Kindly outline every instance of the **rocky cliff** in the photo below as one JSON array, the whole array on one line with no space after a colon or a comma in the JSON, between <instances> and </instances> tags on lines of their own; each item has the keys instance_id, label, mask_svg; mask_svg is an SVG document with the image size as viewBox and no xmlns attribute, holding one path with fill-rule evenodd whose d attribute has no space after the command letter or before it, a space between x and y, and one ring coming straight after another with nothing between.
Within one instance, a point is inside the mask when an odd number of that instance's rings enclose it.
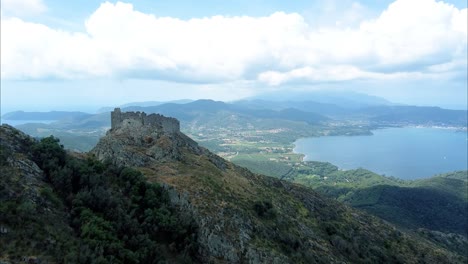
<instances>
[{"instance_id":1,"label":"rocky cliff","mask_svg":"<svg viewBox=\"0 0 468 264\"><path fill-rule=\"evenodd\" d=\"M39 192L40 188L45 185L44 181L46 180L43 171L31 159L31 152L30 148L35 141L32 138L25 134L8 125L1 125L0 142L0 146L3 165L9 165L9 169L3 167L2 174L2 182L7 180L15 184L9 185L13 188L6 188L1 190L2 198L6 200L12 199L17 196L14 186L21 187L29 190L25 195L26 198L34 203L42 203ZM6 178L5 174L10 174L11 177Z\"/></svg>"}]
</instances>

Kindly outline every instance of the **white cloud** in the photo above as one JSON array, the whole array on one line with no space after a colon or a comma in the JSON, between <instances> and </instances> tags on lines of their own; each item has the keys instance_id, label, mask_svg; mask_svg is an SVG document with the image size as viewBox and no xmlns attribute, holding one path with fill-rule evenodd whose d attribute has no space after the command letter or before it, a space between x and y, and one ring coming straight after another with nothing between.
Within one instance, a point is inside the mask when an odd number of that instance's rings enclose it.
<instances>
[{"instance_id":1,"label":"white cloud","mask_svg":"<svg viewBox=\"0 0 468 264\"><path fill-rule=\"evenodd\" d=\"M45 12L47 9L46 5L44 4L42 0L2 0L1 5L2 15L5 14L21 16L26 15L26 16L39 14Z\"/></svg>"},{"instance_id":2,"label":"white cloud","mask_svg":"<svg viewBox=\"0 0 468 264\"><path fill-rule=\"evenodd\" d=\"M356 28L339 26L322 28L312 26L299 14L278 12L266 17L230 17L218 16L206 18L185 20L168 17L161 17L136 11L131 4L119 3L113 4L105 2L85 21L86 33L61 31L15 18L2 19L1 70L2 79L81 78L104 76L132 77L190 82L233 82L241 80L256 80L272 85L298 81L305 82L344 81L356 79L387 79L437 77L440 72L455 71L467 65L459 62L466 59L467 50L466 9L460 10L451 5L431 0L397 0L376 18L363 21ZM356 4L357 11L363 7Z\"/></svg>"},{"instance_id":3,"label":"white cloud","mask_svg":"<svg viewBox=\"0 0 468 264\"><path fill-rule=\"evenodd\" d=\"M308 67L298 68L287 72L269 71L261 73L258 78L261 81L274 86L289 82L312 83L346 81L362 79L384 80L405 79L432 78L437 77L435 74L425 74L418 72L405 72L385 73L371 72L362 70L357 67L349 65L332 65L334 66L316 67L317 68L306 66Z\"/></svg>"},{"instance_id":4,"label":"white cloud","mask_svg":"<svg viewBox=\"0 0 468 264\"><path fill-rule=\"evenodd\" d=\"M424 62L428 59L433 60L446 60L455 55L453 51L463 49L466 53L466 19L463 23L459 18L463 13L466 18L467 9L459 10L451 5L431 0L412 0L410 1L400 0L393 3L375 20L368 21L361 24L360 31L372 38L373 44L373 51L378 58L378 62L383 65L395 65L420 61ZM461 28L465 28L465 33L460 31Z\"/></svg>"},{"instance_id":5,"label":"white cloud","mask_svg":"<svg viewBox=\"0 0 468 264\"><path fill-rule=\"evenodd\" d=\"M40 24L28 23L16 18L10 18L2 21L1 26L2 37L1 54L1 64L2 78L9 79L36 79L53 77L66 78L73 78L83 76L106 75L111 73L111 65L104 61L98 61L101 57L102 52L93 40L85 34L79 33L72 33L63 31L55 30Z\"/></svg>"}]
</instances>

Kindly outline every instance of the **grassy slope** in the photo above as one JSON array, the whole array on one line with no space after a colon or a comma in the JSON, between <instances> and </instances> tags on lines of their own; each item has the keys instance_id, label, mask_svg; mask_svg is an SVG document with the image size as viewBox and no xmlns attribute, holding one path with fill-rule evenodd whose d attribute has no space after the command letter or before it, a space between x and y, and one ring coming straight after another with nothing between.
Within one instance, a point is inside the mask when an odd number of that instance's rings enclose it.
<instances>
[{"instance_id":1,"label":"grassy slope","mask_svg":"<svg viewBox=\"0 0 468 264\"><path fill-rule=\"evenodd\" d=\"M348 179L352 179L351 183L323 184L314 187L320 191L358 208L363 209L386 220L406 228L424 228L446 232L450 232L467 235L467 191L466 172L456 172L452 174L439 175L428 179L411 182L396 182L390 179L368 172L369 176L362 179L362 171L357 170L340 173L336 172L330 175L335 176L339 175ZM453 175L464 176L464 179L453 177ZM298 182L305 183L299 176Z\"/></svg>"},{"instance_id":2,"label":"grassy slope","mask_svg":"<svg viewBox=\"0 0 468 264\"><path fill-rule=\"evenodd\" d=\"M305 162L295 167L283 178L290 181L314 188L320 192L356 207L365 210L386 220L405 228L426 228L439 231L450 232L467 235L467 203L468 199L467 170L439 175L426 179L411 181L406 181L380 175L364 169L342 171L330 163L316 162ZM237 163L257 172L277 176L288 169L283 162L281 169L273 170L278 163L253 159L248 162L244 161ZM235 158L233 162L238 162Z\"/></svg>"},{"instance_id":3,"label":"grassy slope","mask_svg":"<svg viewBox=\"0 0 468 264\"><path fill-rule=\"evenodd\" d=\"M203 157L191 156L189 162L157 165L150 169L144 167L143 171L151 180L169 184L184 192L188 192L189 196L194 198L191 202L197 206L207 217L216 219L221 214L230 214L251 219L256 224L253 236L255 244L267 251L274 250L297 259L298 263L306 259L310 262L318 261L325 262L340 260L359 262L366 260L372 262L393 262L398 260L410 263L421 257L427 252L438 254L435 246L403 234L377 219L360 213L332 200L327 199L306 188L271 178L252 174L246 170L230 166L226 172L220 172ZM255 209L255 204L271 203L271 213L261 217ZM425 259L430 262L436 259Z\"/></svg>"}]
</instances>

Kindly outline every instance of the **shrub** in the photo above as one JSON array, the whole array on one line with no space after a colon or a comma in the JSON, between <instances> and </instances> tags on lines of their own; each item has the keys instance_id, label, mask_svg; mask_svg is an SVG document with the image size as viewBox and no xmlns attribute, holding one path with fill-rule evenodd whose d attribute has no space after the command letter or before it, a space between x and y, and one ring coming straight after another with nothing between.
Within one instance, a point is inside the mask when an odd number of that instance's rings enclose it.
<instances>
[{"instance_id":1,"label":"shrub","mask_svg":"<svg viewBox=\"0 0 468 264\"><path fill-rule=\"evenodd\" d=\"M272 218L276 216L276 212L271 202L269 201L258 201L254 203L253 207L258 216L264 218Z\"/></svg>"}]
</instances>

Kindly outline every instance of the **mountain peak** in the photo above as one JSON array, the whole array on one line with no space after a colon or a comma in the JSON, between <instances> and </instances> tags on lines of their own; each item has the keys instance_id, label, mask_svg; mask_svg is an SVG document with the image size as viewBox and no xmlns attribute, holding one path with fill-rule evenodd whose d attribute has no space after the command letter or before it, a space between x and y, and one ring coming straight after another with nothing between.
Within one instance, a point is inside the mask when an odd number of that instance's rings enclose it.
<instances>
[{"instance_id":1,"label":"mountain peak","mask_svg":"<svg viewBox=\"0 0 468 264\"><path fill-rule=\"evenodd\" d=\"M138 129L142 127L145 127L166 133L176 133L180 132L180 124L178 120L174 118L168 117L158 114L152 114L148 115L144 112L121 112L121 108L115 108L111 113L111 129L115 130L125 128L132 130Z\"/></svg>"},{"instance_id":2,"label":"mountain peak","mask_svg":"<svg viewBox=\"0 0 468 264\"><path fill-rule=\"evenodd\" d=\"M111 114L111 128L91 152L100 160L114 160L114 163L125 166L144 166L159 161L180 160L182 157L181 148L189 149L191 152L200 153L201 150L197 143L181 133L179 121L176 119L157 114L152 114L148 115L143 112L123 112L117 107Z\"/></svg>"},{"instance_id":3,"label":"mountain peak","mask_svg":"<svg viewBox=\"0 0 468 264\"><path fill-rule=\"evenodd\" d=\"M205 155L214 165L220 169L225 169L225 161L201 147L193 140L180 131L180 124L177 119L157 114L150 114L148 115L144 112L122 112L120 108L116 108L111 113L111 128L106 134L91 151L99 160L111 160L118 165L125 166L143 167L158 163L172 161L183 161L186 154Z\"/></svg>"}]
</instances>

